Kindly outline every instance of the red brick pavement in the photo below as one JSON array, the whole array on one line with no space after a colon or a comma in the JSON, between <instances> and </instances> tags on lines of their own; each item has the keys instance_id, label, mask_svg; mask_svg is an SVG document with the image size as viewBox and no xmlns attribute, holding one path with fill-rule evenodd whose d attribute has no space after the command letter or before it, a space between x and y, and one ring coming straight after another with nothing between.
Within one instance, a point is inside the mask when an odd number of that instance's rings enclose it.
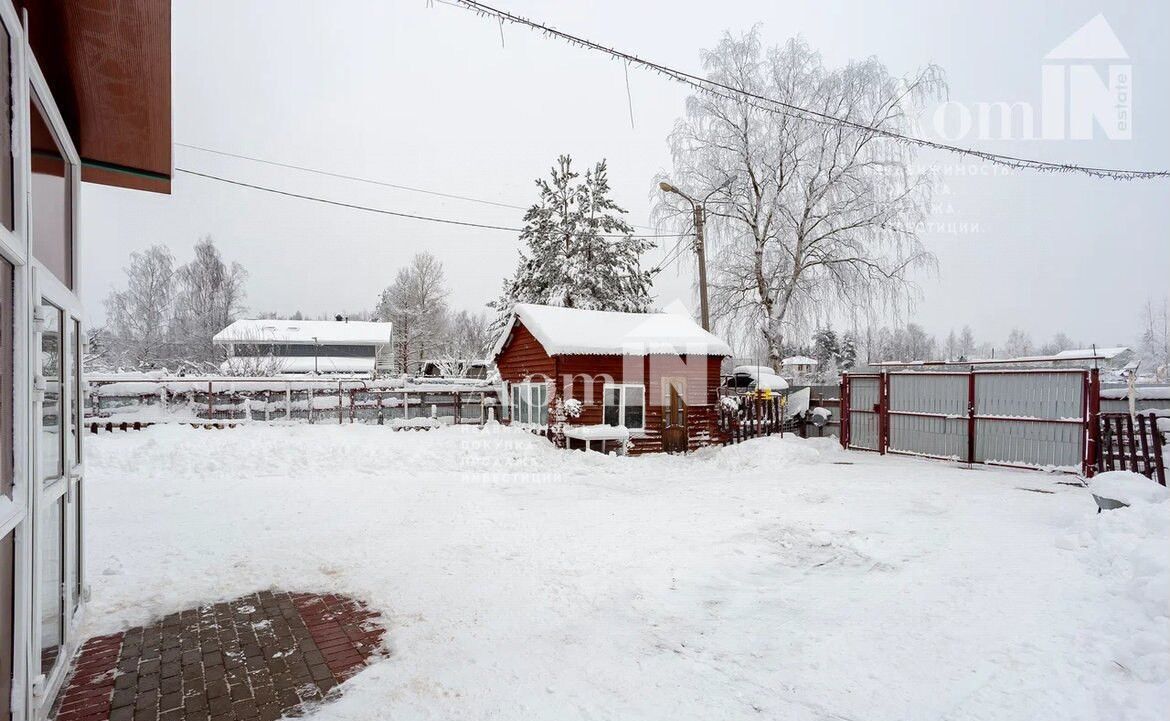
<instances>
[{"instance_id":1,"label":"red brick pavement","mask_svg":"<svg viewBox=\"0 0 1170 721\"><path fill-rule=\"evenodd\" d=\"M268 721L302 711L305 705L320 701L364 667L379 650L384 630L373 620L378 616L359 601L341 596L265 591L226 602L170 614L152 625L87 640L78 656L73 674L58 697L51 719L70 721Z\"/></svg>"}]
</instances>

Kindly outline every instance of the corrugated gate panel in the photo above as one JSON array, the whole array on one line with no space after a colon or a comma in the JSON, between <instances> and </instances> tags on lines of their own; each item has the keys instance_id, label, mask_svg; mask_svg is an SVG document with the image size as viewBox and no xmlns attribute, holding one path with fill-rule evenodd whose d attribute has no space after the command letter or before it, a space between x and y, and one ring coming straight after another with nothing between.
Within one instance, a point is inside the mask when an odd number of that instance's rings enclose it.
<instances>
[{"instance_id":1,"label":"corrugated gate panel","mask_svg":"<svg viewBox=\"0 0 1170 721\"><path fill-rule=\"evenodd\" d=\"M968 379L967 375L916 373L892 373L889 377L889 398L890 410L966 417L967 413Z\"/></svg>"},{"instance_id":2,"label":"corrugated gate panel","mask_svg":"<svg viewBox=\"0 0 1170 721\"><path fill-rule=\"evenodd\" d=\"M999 463L1043 467L1079 468L1082 460L1084 432L1082 426L1068 423L1048 423L1029 421L976 420L975 461L981 462Z\"/></svg>"},{"instance_id":3,"label":"corrugated gate panel","mask_svg":"<svg viewBox=\"0 0 1170 721\"><path fill-rule=\"evenodd\" d=\"M889 447L891 451L896 452L934 456L950 459L961 460L965 459L967 454L967 443L968 423L965 418L956 419L939 416L915 416L890 414Z\"/></svg>"},{"instance_id":4,"label":"corrugated gate panel","mask_svg":"<svg viewBox=\"0 0 1170 721\"><path fill-rule=\"evenodd\" d=\"M975 458L977 462L1003 463L1042 467L1079 468L1084 456L1085 375L1081 372L986 372L976 373L975 384L976 431Z\"/></svg>"},{"instance_id":5,"label":"corrugated gate panel","mask_svg":"<svg viewBox=\"0 0 1170 721\"><path fill-rule=\"evenodd\" d=\"M1081 373L1026 373L976 372L976 416L997 416L1051 419L1083 419L1084 378Z\"/></svg>"},{"instance_id":6,"label":"corrugated gate panel","mask_svg":"<svg viewBox=\"0 0 1170 721\"><path fill-rule=\"evenodd\" d=\"M850 436L849 443L850 447L871 450L879 450L879 426L880 416L871 410L880 401L880 380L875 377L851 377L849 382Z\"/></svg>"},{"instance_id":7,"label":"corrugated gate panel","mask_svg":"<svg viewBox=\"0 0 1170 721\"><path fill-rule=\"evenodd\" d=\"M934 456L959 460L966 458L968 445L967 406L968 405L968 375L919 373L894 373L889 375L889 449L895 452Z\"/></svg>"}]
</instances>

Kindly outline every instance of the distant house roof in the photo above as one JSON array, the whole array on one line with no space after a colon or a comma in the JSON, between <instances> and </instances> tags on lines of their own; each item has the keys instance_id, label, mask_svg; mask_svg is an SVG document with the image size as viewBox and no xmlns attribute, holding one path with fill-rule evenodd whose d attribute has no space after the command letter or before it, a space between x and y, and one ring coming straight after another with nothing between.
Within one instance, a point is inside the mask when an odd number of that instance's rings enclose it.
<instances>
[{"instance_id":1,"label":"distant house roof","mask_svg":"<svg viewBox=\"0 0 1170 721\"><path fill-rule=\"evenodd\" d=\"M631 313L589 310L529 304L518 304L513 307L512 316L494 348L492 355L497 356L503 350L516 319L520 320L549 355L649 355L658 354L731 356L731 350L727 343L704 329L687 316L673 313Z\"/></svg>"},{"instance_id":2,"label":"distant house roof","mask_svg":"<svg viewBox=\"0 0 1170 721\"><path fill-rule=\"evenodd\" d=\"M303 321L263 319L242 319L234 322L212 337L215 343L243 343L332 344L380 345L390 343L392 335L392 324L388 322L346 321Z\"/></svg>"},{"instance_id":3,"label":"distant house roof","mask_svg":"<svg viewBox=\"0 0 1170 721\"><path fill-rule=\"evenodd\" d=\"M807 365L817 365L818 362L814 359L806 356L793 356L782 359L782 366Z\"/></svg>"},{"instance_id":4,"label":"distant house roof","mask_svg":"<svg viewBox=\"0 0 1170 721\"><path fill-rule=\"evenodd\" d=\"M1074 349L1062 351L1055 354L1053 358L1058 360L1063 359L1080 359L1097 357L1107 359L1112 359L1131 350L1127 347L1114 347L1110 348L1098 348Z\"/></svg>"}]
</instances>

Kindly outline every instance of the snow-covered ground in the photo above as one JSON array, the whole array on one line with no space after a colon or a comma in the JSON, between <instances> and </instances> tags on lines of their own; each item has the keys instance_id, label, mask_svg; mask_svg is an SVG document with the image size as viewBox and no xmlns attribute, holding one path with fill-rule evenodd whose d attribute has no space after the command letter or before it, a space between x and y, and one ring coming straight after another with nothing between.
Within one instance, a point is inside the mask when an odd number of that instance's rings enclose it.
<instances>
[{"instance_id":1,"label":"snow-covered ground","mask_svg":"<svg viewBox=\"0 0 1170 721\"><path fill-rule=\"evenodd\" d=\"M91 437L88 447L89 576L94 592L87 626L93 634L143 622L159 614L270 587L351 594L384 613L390 654L347 683L342 697L311 714L318 719L838 719L906 721L910 719L1165 719L1170 692L1170 502L1097 514L1091 495L1068 476L982 468L840 450L832 440L764 439L684 457L622 458L554 450L543 439L518 431L447 428L426 432L394 432L378 426L301 425L212 431L173 426Z\"/></svg>"}]
</instances>

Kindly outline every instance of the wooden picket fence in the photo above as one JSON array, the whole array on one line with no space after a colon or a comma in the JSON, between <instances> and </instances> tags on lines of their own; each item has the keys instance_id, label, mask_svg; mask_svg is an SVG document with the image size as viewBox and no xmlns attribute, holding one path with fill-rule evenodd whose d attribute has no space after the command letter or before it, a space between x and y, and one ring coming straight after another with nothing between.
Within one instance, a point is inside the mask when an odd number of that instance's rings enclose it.
<instances>
[{"instance_id":1,"label":"wooden picket fence","mask_svg":"<svg viewBox=\"0 0 1170 721\"><path fill-rule=\"evenodd\" d=\"M1165 434L1158 428L1158 417L1153 413L1132 416L1128 413L1100 413L1098 427L1097 472L1128 470L1147 476L1165 487L1166 481L1163 450L1166 440Z\"/></svg>"},{"instance_id":2,"label":"wooden picket fence","mask_svg":"<svg viewBox=\"0 0 1170 721\"><path fill-rule=\"evenodd\" d=\"M774 396L767 399L748 396L738 397L739 409L731 409L720 403L717 419L717 426L724 446L739 443L749 439L776 434L783 435L785 428L783 409L780 396Z\"/></svg>"}]
</instances>

